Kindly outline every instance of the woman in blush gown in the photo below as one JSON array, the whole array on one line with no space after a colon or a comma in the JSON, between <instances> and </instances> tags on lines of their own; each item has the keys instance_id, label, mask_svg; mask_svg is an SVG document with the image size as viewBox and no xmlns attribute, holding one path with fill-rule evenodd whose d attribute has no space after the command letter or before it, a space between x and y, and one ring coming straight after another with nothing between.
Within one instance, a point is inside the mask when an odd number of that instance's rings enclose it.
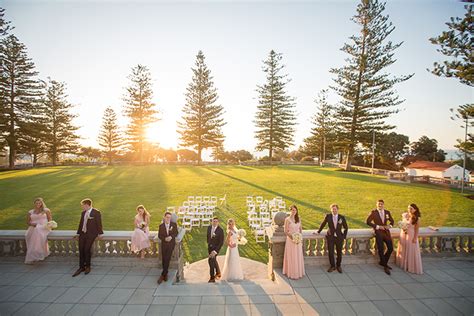
<instances>
[{"instance_id":1,"label":"woman in blush gown","mask_svg":"<svg viewBox=\"0 0 474 316\"><path fill-rule=\"evenodd\" d=\"M134 223L135 227L134 231L131 237L131 251L136 253L140 253L142 260L145 256L146 251L150 246L149 233L150 215L143 205L140 205L136 207L137 213L134 219Z\"/></svg>"},{"instance_id":2,"label":"woman in blush gown","mask_svg":"<svg viewBox=\"0 0 474 316\"><path fill-rule=\"evenodd\" d=\"M293 279L298 279L302 278L305 274L304 262L303 253L303 245L302 241L296 244L293 240L293 233L302 233L302 227L297 208L294 204L290 207L291 215L285 219L284 230L287 237L285 245L284 257L283 264L283 272L288 278Z\"/></svg>"},{"instance_id":3,"label":"woman in blush gown","mask_svg":"<svg viewBox=\"0 0 474 316\"><path fill-rule=\"evenodd\" d=\"M417 205L411 203L408 207L408 212L403 214L402 216L407 222L407 226L406 231L401 230L399 244L397 250L396 262L400 268L410 273L419 274L423 274L421 255L420 250L418 236L421 214Z\"/></svg>"},{"instance_id":4,"label":"woman in blush gown","mask_svg":"<svg viewBox=\"0 0 474 316\"><path fill-rule=\"evenodd\" d=\"M238 247L239 237L235 226L235 222L233 219L229 219L227 223L227 237L225 242L228 246L227 248L222 275L222 280L229 281L238 281L243 280L244 277L241 265L239 252Z\"/></svg>"},{"instance_id":5,"label":"woman in blush gown","mask_svg":"<svg viewBox=\"0 0 474 316\"><path fill-rule=\"evenodd\" d=\"M34 200L34 208L28 212L27 221L28 228L25 234L25 238L27 249L25 260L25 264L31 264L37 261L44 260L50 253L47 238L50 230L47 226L48 221L52 220L51 212L46 206L44 201L41 197Z\"/></svg>"}]
</instances>

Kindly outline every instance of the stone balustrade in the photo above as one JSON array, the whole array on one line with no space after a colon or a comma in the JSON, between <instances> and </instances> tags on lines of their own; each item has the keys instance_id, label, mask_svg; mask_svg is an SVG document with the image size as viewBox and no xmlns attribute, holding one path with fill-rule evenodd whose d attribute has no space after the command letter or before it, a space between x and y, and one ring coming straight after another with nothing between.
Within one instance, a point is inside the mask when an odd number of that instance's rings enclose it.
<instances>
[{"instance_id":1,"label":"stone balustrade","mask_svg":"<svg viewBox=\"0 0 474 316\"><path fill-rule=\"evenodd\" d=\"M93 257L118 257L122 258L127 257L137 257L131 250L131 239L132 231L105 231L101 239L96 239L93 248ZM54 230L48 236L48 240L50 252L50 256L59 257L73 257L79 255L78 245L78 241L73 238L76 234L76 231L68 230ZM0 257L26 256L25 230L0 230ZM170 269L177 269L176 282L183 278L184 262L182 242L186 231L181 228L176 239L176 244L170 264ZM161 253L159 246L161 242L157 237L158 231L150 231L150 238L151 246L147 252L146 257L155 259L156 267L161 267Z\"/></svg>"},{"instance_id":2,"label":"stone balustrade","mask_svg":"<svg viewBox=\"0 0 474 316\"><path fill-rule=\"evenodd\" d=\"M474 253L473 247L474 228L456 227L440 227L436 230L426 227L422 227L419 232L420 249L423 258L436 257L470 257L471 260ZM378 261L377 252L374 234L372 229L349 229L347 237L343 244L343 264L352 264L375 263ZM328 252L325 236L327 230L323 230L320 234L314 234L315 230L305 230L303 233L303 248L305 265L328 265L328 260L327 256ZM274 269L281 269L283 265L283 260L286 237L281 226L276 225L272 236L269 240L269 262L268 267L269 276L274 280ZM394 245L394 253L392 257L393 262L400 232L400 228L392 228L391 232Z\"/></svg>"}]
</instances>

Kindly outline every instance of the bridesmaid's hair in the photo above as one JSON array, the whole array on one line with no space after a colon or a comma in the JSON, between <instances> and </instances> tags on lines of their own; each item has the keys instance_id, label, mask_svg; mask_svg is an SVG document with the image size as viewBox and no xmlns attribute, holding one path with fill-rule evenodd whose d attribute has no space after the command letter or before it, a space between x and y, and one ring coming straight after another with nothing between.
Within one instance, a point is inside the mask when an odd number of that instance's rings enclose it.
<instances>
[{"instance_id":1,"label":"bridesmaid's hair","mask_svg":"<svg viewBox=\"0 0 474 316\"><path fill-rule=\"evenodd\" d=\"M299 218L299 213L298 209L296 205L292 205L290 208L290 211L293 207L296 211L295 218L295 223L299 223L300 219Z\"/></svg>"},{"instance_id":2,"label":"bridesmaid's hair","mask_svg":"<svg viewBox=\"0 0 474 316\"><path fill-rule=\"evenodd\" d=\"M150 214L143 205L138 205L136 208L138 214L139 209L143 209L144 212L143 213L142 218L143 216L143 221L146 221L146 217L150 218L151 216Z\"/></svg>"},{"instance_id":3,"label":"bridesmaid's hair","mask_svg":"<svg viewBox=\"0 0 474 316\"><path fill-rule=\"evenodd\" d=\"M42 205L41 208L41 212L44 212L45 209L47 209L47 207L43 199L44 198L39 197L34 200L34 203L35 205L37 201L41 201ZM36 209L36 204L35 206Z\"/></svg>"},{"instance_id":4,"label":"bridesmaid's hair","mask_svg":"<svg viewBox=\"0 0 474 316\"><path fill-rule=\"evenodd\" d=\"M411 205L410 203L410 208L411 207L416 211L412 214L409 215L414 215L411 219L413 225L417 224L418 220L421 216L420 210L416 204L412 203Z\"/></svg>"}]
</instances>

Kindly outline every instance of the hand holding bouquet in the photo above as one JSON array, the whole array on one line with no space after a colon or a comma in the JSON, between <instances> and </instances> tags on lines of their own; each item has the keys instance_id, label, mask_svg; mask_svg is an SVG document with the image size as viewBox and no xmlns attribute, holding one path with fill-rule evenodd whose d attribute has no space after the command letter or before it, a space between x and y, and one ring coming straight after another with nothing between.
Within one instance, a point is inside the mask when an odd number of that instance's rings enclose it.
<instances>
[{"instance_id":1,"label":"hand holding bouquet","mask_svg":"<svg viewBox=\"0 0 474 316\"><path fill-rule=\"evenodd\" d=\"M302 234L298 232L292 234L292 241L296 244L300 244L303 240Z\"/></svg>"},{"instance_id":2,"label":"hand holding bouquet","mask_svg":"<svg viewBox=\"0 0 474 316\"><path fill-rule=\"evenodd\" d=\"M48 221L46 224L46 227L50 230L55 229L59 226L58 225L55 221L50 220L52 221Z\"/></svg>"}]
</instances>

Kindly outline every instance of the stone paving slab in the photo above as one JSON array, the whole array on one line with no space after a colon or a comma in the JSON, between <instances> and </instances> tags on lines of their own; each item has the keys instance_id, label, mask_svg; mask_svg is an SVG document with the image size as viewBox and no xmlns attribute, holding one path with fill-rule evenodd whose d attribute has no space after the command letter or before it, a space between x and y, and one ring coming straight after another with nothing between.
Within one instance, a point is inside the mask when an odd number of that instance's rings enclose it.
<instances>
[{"instance_id":1,"label":"stone paving slab","mask_svg":"<svg viewBox=\"0 0 474 316\"><path fill-rule=\"evenodd\" d=\"M307 276L299 280L288 280L277 271L277 282L262 278L233 283L221 282L214 284L191 282L174 285L170 282L158 286L156 282L160 271L156 268L102 266L94 267L89 275L81 275L75 278L70 277L76 265L44 262L38 265L26 265L10 262L0 263L0 315L49 315L98 315L102 316L113 315L210 315L214 316L225 315L409 315L474 315L474 262L445 260L441 262L427 262L424 267L426 273L421 276L406 273L395 267L391 276L387 276L377 265L343 265L344 273L327 273L323 267L307 267Z\"/></svg>"}]
</instances>

